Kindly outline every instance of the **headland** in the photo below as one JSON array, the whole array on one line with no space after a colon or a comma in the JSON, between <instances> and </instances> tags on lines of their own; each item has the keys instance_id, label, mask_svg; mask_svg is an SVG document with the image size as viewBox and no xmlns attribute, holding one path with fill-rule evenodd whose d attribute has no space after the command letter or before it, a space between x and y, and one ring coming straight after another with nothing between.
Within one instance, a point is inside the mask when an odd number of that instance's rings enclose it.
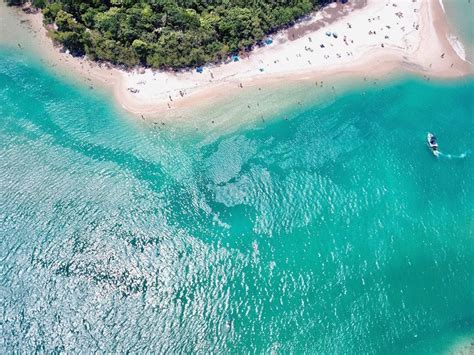
<instances>
[{"instance_id":1,"label":"headland","mask_svg":"<svg viewBox=\"0 0 474 355\"><path fill-rule=\"evenodd\" d=\"M406 72L415 73L424 77L453 78L471 74L472 67L459 48L460 44L453 41L441 2L434 0L393 1L354 0L345 4L334 3L300 21L295 26L272 35L272 43L255 49L225 63L205 66L199 70L190 70L178 72L162 71L140 68L127 71L106 64L93 62L85 58L74 57L54 46L43 24L41 12L33 13L3 8L2 13L17 11L19 15L17 20L36 37L32 43L51 66L57 66L62 70L86 82L92 88L96 85L104 86L112 92L119 105L129 112L146 118L173 115L181 109L188 109L226 99L250 88L254 90L302 82L323 85L332 79L349 77L380 78L395 72Z\"/></svg>"}]
</instances>

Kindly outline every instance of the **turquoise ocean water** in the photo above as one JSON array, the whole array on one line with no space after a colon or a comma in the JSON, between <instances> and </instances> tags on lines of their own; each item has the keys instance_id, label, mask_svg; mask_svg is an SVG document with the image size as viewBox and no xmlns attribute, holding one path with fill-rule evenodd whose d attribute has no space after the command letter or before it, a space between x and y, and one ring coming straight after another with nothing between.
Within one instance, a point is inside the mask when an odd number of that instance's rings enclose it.
<instances>
[{"instance_id":1,"label":"turquoise ocean water","mask_svg":"<svg viewBox=\"0 0 474 355\"><path fill-rule=\"evenodd\" d=\"M104 94L60 80L25 53L4 48L0 50L0 118L1 352L146 352L251 352L351 354L443 353L460 340L474 336L474 296L472 267L474 258L474 156L472 152L474 79L447 82L424 81L406 76L392 82L345 90L328 102L311 104L289 113L288 121L281 117L245 124L222 134L197 131L184 125L140 123L118 111ZM437 133L443 156L436 160L424 144L427 130Z\"/></svg>"}]
</instances>

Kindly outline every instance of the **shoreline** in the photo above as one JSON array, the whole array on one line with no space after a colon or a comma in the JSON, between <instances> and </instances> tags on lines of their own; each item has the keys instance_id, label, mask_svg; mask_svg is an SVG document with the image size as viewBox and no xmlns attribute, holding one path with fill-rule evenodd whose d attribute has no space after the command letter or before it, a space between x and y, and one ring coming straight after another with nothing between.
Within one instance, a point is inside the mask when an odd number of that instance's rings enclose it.
<instances>
[{"instance_id":1,"label":"shoreline","mask_svg":"<svg viewBox=\"0 0 474 355\"><path fill-rule=\"evenodd\" d=\"M224 80L211 83L203 83L198 76L206 74L189 73L172 75L165 73L154 73L148 69L144 74L134 73L125 75L126 79L121 81L121 87L116 87L115 96L124 109L135 114L166 115L168 111L198 105L203 102L217 100L248 87L268 87L280 85L290 82L307 82L345 77L347 78L380 77L395 71L412 73L429 77L446 78L461 77L470 73L468 64L459 57L448 41L448 27L444 13L436 0L421 0L417 3L403 3L409 11L413 5L414 11L419 10L419 30L412 29L405 34L399 33L394 43L379 47L377 41L364 34L364 27L358 30L354 39L358 41L370 38L372 42L361 44L348 59L333 64L321 59L313 65L305 65L305 60L310 61L311 56L307 51L298 53L302 59L293 66L289 65L281 70L274 68L294 52L294 48L286 49L284 37L288 31L283 31L277 41L281 43L272 48L260 48L251 53L249 58L242 60L243 64L239 68L227 71L224 64L212 70L215 79L215 70L221 70ZM349 10L346 15L329 25L327 29L338 29L339 46L330 42L332 56L336 55L348 46L341 45L341 27L345 28L347 22L358 21L357 26L366 21L368 15L382 11L386 16L396 11L384 9L390 5L398 12L402 12L396 2L386 1L382 3L372 2L363 7L353 11ZM309 47L309 43L315 42L314 37L318 34L318 41L327 43L325 28L309 34L287 45L298 48ZM142 82L161 79L170 86L166 87L150 84L146 93L131 94L126 91L127 87L138 86ZM271 68L260 73L255 70L261 62ZM401 28L413 18L406 16L405 22L400 21L403 17L396 20ZM178 94L179 90L189 90L189 95L181 99ZM314 14L310 21L317 19L321 14ZM194 82L189 83L192 76L197 77ZM270 60L275 57L279 58L272 64ZM236 66L234 62L227 66ZM337 42L332 37L330 41Z\"/></svg>"},{"instance_id":2,"label":"shoreline","mask_svg":"<svg viewBox=\"0 0 474 355\"><path fill-rule=\"evenodd\" d=\"M293 27L279 32L273 36L274 45L253 49L248 56L232 63L205 66L203 74L192 71L174 73L147 69L125 71L63 53L52 43L42 22L42 13L30 14L17 10L21 22L29 26L35 37L34 49L52 66L67 74L80 79L91 88L98 85L113 93L115 99L122 108L135 115L148 118L178 116L180 111L192 109L198 106L207 106L217 101L229 99L251 88L265 89L293 83L326 82L335 78L347 78L380 77L395 72L409 72L425 77L454 78L471 74L471 68L468 62L462 59L458 49L453 45L444 11L439 0L392 1L354 0L352 5L331 5L313 14Z\"/></svg>"}]
</instances>

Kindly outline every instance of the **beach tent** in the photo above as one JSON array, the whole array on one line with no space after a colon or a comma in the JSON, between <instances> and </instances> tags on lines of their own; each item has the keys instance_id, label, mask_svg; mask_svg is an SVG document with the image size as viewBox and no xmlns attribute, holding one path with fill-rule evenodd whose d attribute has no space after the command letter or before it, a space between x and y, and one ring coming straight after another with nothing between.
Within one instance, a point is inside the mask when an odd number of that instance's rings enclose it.
<instances>
[{"instance_id":1,"label":"beach tent","mask_svg":"<svg viewBox=\"0 0 474 355\"><path fill-rule=\"evenodd\" d=\"M271 45L273 42L272 38L269 38L265 40L265 44L267 45Z\"/></svg>"},{"instance_id":2,"label":"beach tent","mask_svg":"<svg viewBox=\"0 0 474 355\"><path fill-rule=\"evenodd\" d=\"M235 55L233 55L232 54L231 59L233 62L238 62L239 60L239 56Z\"/></svg>"},{"instance_id":3,"label":"beach tent","mask_svg":"<svg viewBox=\"0 0 474 355\"><path fill-rule=\"evenodd\" d=\"M196 70L196 72L201 73L203 73L204 68L202 67L197 67Z\"/></svg>"}]
</instances>

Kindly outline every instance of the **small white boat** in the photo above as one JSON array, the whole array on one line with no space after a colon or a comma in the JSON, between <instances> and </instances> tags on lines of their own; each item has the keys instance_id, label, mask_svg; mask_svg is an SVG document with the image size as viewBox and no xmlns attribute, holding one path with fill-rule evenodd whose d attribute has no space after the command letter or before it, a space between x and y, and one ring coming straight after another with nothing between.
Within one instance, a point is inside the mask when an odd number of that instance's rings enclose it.
<instances>
[{"instance_id":1,"label":"small white boat","mask_svg":"<svg viewBox=\"0 0 474 355\"><path fill-rule=\"evenodd\" d=\"M434 156L438 157L439 156L438 145L436 137L432 133L428 133L427 136L427 143L429 148L432 152Z\"/></svg>"}]
</instances>

